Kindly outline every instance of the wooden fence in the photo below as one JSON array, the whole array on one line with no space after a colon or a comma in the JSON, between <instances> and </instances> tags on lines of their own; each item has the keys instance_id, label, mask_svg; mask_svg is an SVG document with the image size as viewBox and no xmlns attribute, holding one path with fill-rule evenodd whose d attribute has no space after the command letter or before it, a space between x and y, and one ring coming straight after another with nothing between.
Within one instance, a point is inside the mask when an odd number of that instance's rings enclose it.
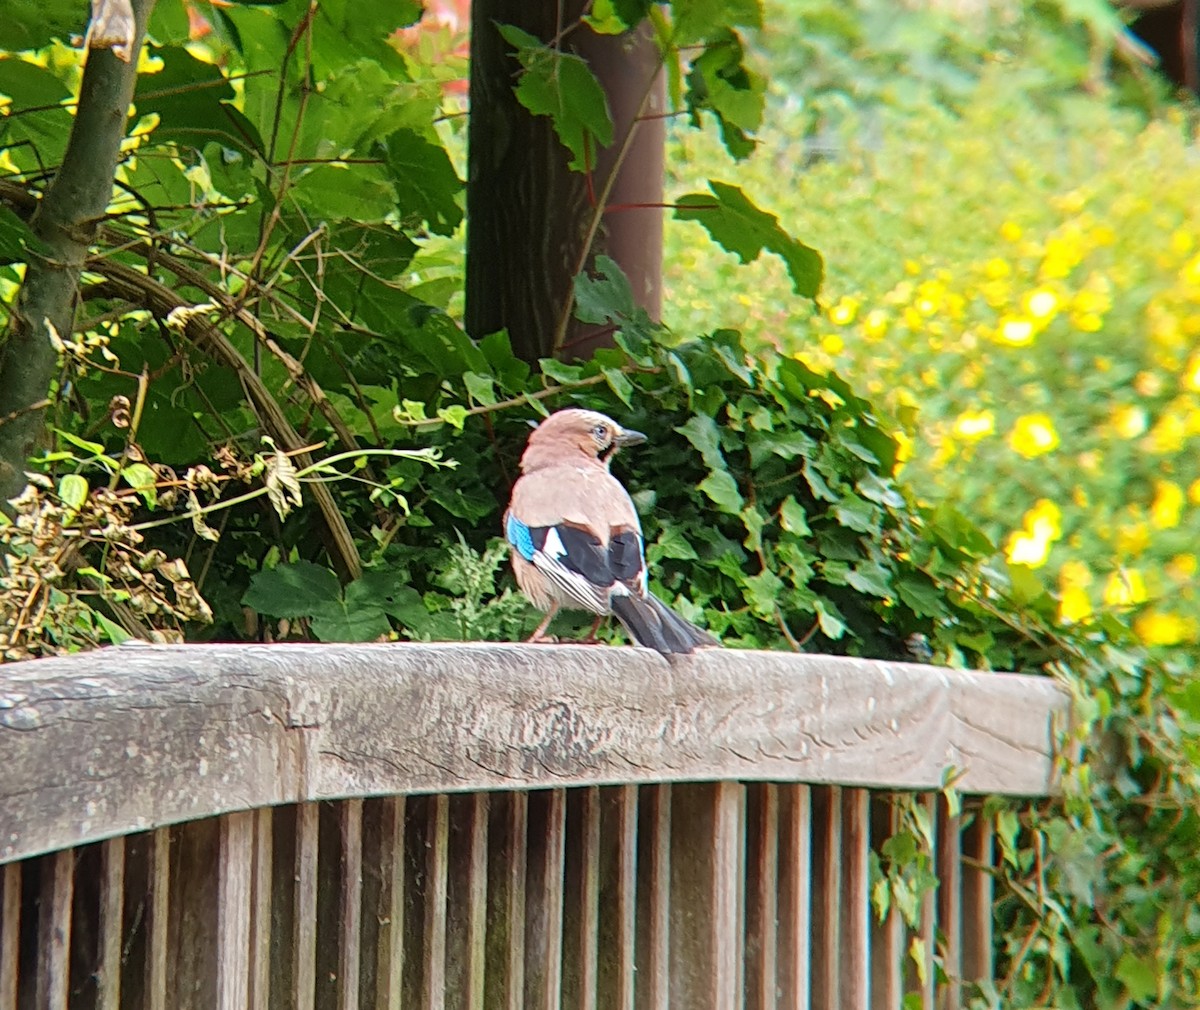
<instances>
[{"instance_id":1,"label":"wooden fence","mask_svg":"<svg viewBox=\"0 0 1200 1010\"><path fill-rule=\"evenodd\" d=\"M978 794L1045 795L1053 788L1053 744L1069 705L1046 678L961 673L926 666L768 653L716 651L668 660L635 648L473 645L161 647L131 644L93 654L0 667L0 1010L139 1007L538 1010L722 1010L899 1008L905 992L921 992L925 1007L958 1007L970 981L991 976L991 830L969 801ZM909 932L896 914L879 924L870 907L870 856L897 827L898 795L927 809L937 832L938 891L926 899L918 936L927 954L918 972ZM952 768L969 811L953 818L936 791Z\"/></svg>"}]
</instances>

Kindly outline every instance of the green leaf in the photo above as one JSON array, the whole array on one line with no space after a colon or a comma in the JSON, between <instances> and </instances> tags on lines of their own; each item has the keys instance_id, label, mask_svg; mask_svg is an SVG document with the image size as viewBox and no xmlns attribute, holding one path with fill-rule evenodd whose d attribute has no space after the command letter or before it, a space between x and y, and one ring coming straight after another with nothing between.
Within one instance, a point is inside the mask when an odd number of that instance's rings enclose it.
<instances>
[{"instance_id":1,"label":"green leaf","mask_svg":"<svg viewBox=\"0 0 1200 1010\"><path fill-rule=\"evenodd\" d=\"M395 192L400 216L426 222L431 230L440 235L451 235L462 219L463 214L457 200L463 186L445 149L411 130L401 129L390 135L383 144L387 167Z\"/></svg>"},{"instance_id":2,"label":"green leaf","mask_svg":"<svg viewBox=\"0 0 1200 1010\"><path fill-rule=\"evenodd\" d=\"M549 116L560 140L572 155L570 169L581 172L594 168L598 148L611 145L613 137L613 125L604 90L584 60L570 53L564 53L542 43L535 37L511 25L497 25L498 29L507 42L515 48L517 57L524 69L514 90L518 101L534 115Z\"/></svg>"},{"instance_id":3,"label":"green leaf","mask_svg":"<svg viewBox=\"0 0 1200 1010\"><path fill-rule=\"evenodd\" d=\"M40 49L56 38L68 44L73 34L83 35L87 25L87 7L74 0L5 0L3 16L5 34L4 48L11 51L33 49Z\"/></svg>"},{"instance_id":4,"label":"green leaf","mask_svg":"<svg viewBox=\"0 0 1200 1010\"><path fill-rule=\"evenodd\" d=\"M817 251L790 236L781 228L775 215L760 209L747 198L740 188L714 180L709 180L711 194L691 193L678 199L675 217L681 220L694 220L703 225L715 241L746 264L757 259L764 249L780 256L786 264L795 291L802 296L814 298L820 290L823 274L823 260Z\"/></svg>"},{"instance_id":5,"label":"green leaf","mask_svg":"<svg viewBox=\"0 0 1200 1010\"><path fill-rule=\"evenodd\" d=\"M833 511L839 524L860 533L867 533L875 531L878 527L880 520L879 509L870 503L851 495L847 495L840 499Z\"/></svg>"},{"instance_id":6,"label":"green leaf","mask_svg":"<svg viewBox=\"0 0 1200 1010\"><path fill-rule=\"evenodd\" d=\"M1139 957L1131 951L1126 951L1120 958L1116 966L1116 977L1123 983L1132 999L1140 1003L1147 1003L1156 997L1159 991L1160 970L1152 957Z\"/></svg>"},{"instance_id":7,"label":"green leaf","mask_svg":"<svg viewBox=\"0 0 1200 1010\"><path fill-rule=\"evenodd\" d=\"M370 642L387 635L391 630L391 626L382 610L377 607L358 605L352 606L342 601L336 601L336 609L330 607L312 618L311 625L313 634L322 642Z\"/></svg>"},{"instance_id":8,"label":"green leaf","mask_svg":"<svg viewBox=\"0 0 1200 1010\"><path fill-rule=\"evenodd\" d=\"M132 463L122 467L120 475L123 480L140 495L148 506L152 508L157 504L157 493L156 486L157 476L151 467L143 463Z\"/></svg>"},{"instance_id":9,"label":"green leaf","mask_svg":"<svg viewBox=\"0 0 1200 1010\"><path fill-rule=\"evenodd\" d=\"M818 599L813 602L817 613L820 630L826 637L832 640L839 640L847 630L846 625L834 605L826 600Z\"/></svg>"},{"instance_id":10,"label":"green leaf","mask_svg":"<svg viewBox=\"0 0 1200 1010\"><path fill-rule=\"evenodd\" d=\"M735 515L741 512L744 504L744 500L732 475L726 470L714 470L697 487L724 512Z\"/></svg>"},{"instance_id":11,"label":"green leaf","mask_svg":"<svg viewBox=\"0 0 1200 1010\"><path fill-rule=\"evenodd\" d=\"M17 214L7 207L0 205L0 264L28 262L30 250L44 252L47 248L34 234L29 227Z\"/></svg>"},{"instance_id":12,"label":"green leaf","mask_svg":"<svg viewBox=\"0 0 1200 1010\"><path fill-rule=\"evenodd\" d=\"M846 583L859 592L883 598L891 596L890 579L890 573L878 563L872 562L862 562L846 575Z\"/></svg>"},{"instance_id":13,"label":"green leaf","mask_svg":"<svg viewBox=\"0 0 1200 1010\"><path fill-rule=\"evenodd\" d=\"M807 521L807 515L794 496L790 495L780 505L780 518L783 529L788 532L800 536L809 536L811 531Z\"/></svg>"},{"instance_id":14,"label":"green leaf","mask_svg":"<svg viewBox=\"0 0 1200 1010\"><path fill-rule=\"evenodd\" d=\"M82 506L86 500L89 492L89 486L87 481L83 476L76 474L69 474L60 478L57 491L59 499L72 510L77 512Z\"/></svg>"},{"instance_id":15,"label":"green leaf","mask_svg":"<svg viewBox=\"0 0 1200 1010\"><path fill-rule=\"evenodd\" d=\"M236 96L233 87L217 64L198 59L183 47L156 48L152 53L163 62L158 73L139 74L134 99L138 115L158 114L160 121L153 138L201 149L211 141L248 152L262 152L262 139L257 130L232 103Z\"/></svg>"},{"instance_id":16,"label":"green leaf","mask_svg":"<svg viewBox=\"0 0 1200 1010\"><path fill-rule=\"evenodd\" d=\"M763 14L761 0L673 0L671 8L674 25L672 41L677 45L686 45L708 37L712 32L722 30L734 25L758 29L763 27Z\"/></svg>"},{"instance_id":17,"label":"green leaf","mask_svg":"<svg viewBox=\"0 0 1200 1010\"><path fill-rule=\"evenodd\" d=\"M632 408L634 388L631 382L620 370L612 368L604 368L602 371L610 388L613 392L627 407Z\"/></svg>"},{"instance_id":18,"label":"green leaf","mask_svg":"<svg viewBox=\"0 0 1200 1010\"><path fill-rule=\"evenodd\" d=\"M259 572L251 577L250 584L242 599L244 605L271 617L284 618L309 617L331 606L340 607L340 588L336 575L329 569L304 560Z\"/></svg>"}]
</instances>

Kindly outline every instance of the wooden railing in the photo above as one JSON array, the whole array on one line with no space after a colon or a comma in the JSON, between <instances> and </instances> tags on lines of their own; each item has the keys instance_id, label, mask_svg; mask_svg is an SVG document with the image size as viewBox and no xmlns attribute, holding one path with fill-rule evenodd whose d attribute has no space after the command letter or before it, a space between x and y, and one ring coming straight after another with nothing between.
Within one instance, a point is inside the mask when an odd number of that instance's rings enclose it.
<instances>
[{"instance_id":1,"label":"wooden railing","mask_svg":"<svg viewBox=\"0 0 1200 1010\"><path fill-rule=\"evenodd\" d=\"M634 649L474 645L158 647L132 644L88 655L0 666L0 1009L321 1007L581 1010L900 1007L905 992L922 992L927 1007L958 1007L965 982L991 977L991 830L981 816L951 816L937 790L952 769L961 793L1042 796L1053 790L1053 744L1069 703L1046 678L962 673L918 665L722 650L672 660ZM926 898L918 934L926 954L919 971L908 930L896 913L879 923L870 908L870 856L896 828L898 790L924 805L937 832L938 892Z\"/></svg>"}]
</instances>

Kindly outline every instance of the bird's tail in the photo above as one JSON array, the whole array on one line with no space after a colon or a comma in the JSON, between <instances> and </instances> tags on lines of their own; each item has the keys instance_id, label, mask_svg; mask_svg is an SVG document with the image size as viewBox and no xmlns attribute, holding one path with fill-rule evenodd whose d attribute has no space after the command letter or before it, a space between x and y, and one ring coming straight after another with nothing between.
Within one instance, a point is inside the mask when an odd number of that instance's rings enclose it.
<instances>
[{"instance_id":1,"label":"bird's tail","mask_svg":"<svg viewBox=\"0 0 1200 1010\"><path fill-rule=\"evenodd\" d=\"M712 647L721 645L716 638L682 618L652 594L642 596L628 595L612 596L611 601L612 611L636 643L664 654L689 653L700 647Z\"/></svg>"}]
</instances>

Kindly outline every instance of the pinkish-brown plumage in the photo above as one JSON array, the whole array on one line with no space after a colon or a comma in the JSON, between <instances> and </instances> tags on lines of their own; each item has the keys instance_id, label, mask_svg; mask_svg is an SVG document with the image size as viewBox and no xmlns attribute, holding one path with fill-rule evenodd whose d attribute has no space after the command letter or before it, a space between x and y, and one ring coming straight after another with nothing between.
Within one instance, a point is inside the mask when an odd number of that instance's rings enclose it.
<instances>
[{"instance_id":1,"label":"pinkish-brown plumage","mask_svg":"<svg viewBox=\"0 0 1200 1010\"><path fill-rule=\"evenodd\" d=\"M533 431L521 460L522 475L515 485L504 522L518 585L534 605L548 614L530 641L540 640L559 606L593 612L599 621L607 614L615 614L635 641L664 653L689 652L697 647L719 645L712 636L685 621L648 592L640 521L628 492L608 470L617 449L644 441L643 434L625 429L604 414L572 408L551 415Z\"/></svg>"}]
</instances>

